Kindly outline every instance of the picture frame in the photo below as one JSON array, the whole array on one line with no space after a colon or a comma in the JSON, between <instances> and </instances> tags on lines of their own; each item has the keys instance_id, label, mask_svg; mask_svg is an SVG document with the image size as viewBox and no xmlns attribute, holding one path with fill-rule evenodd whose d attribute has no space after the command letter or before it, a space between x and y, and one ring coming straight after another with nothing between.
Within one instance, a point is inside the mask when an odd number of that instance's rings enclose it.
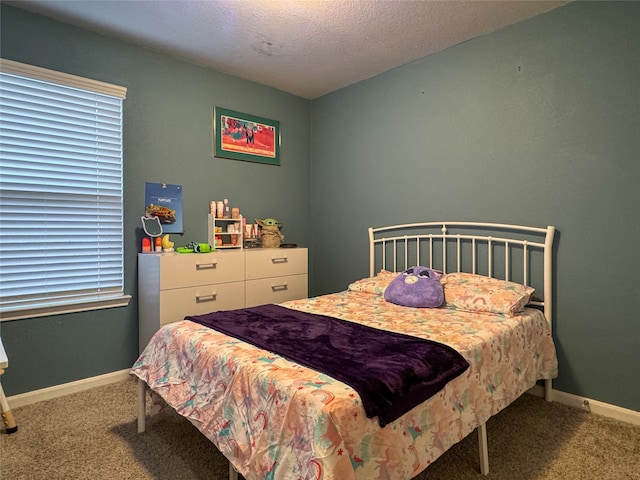
<instances>
[{"instance_id":1,"label":"picture frame","mask_svg":"<svg viewBox=\"0 0 640 480\"><path fill-rule=\"evenodd\" d=\"M280 166L280 123L277 121L220 107L214 107L213 114L214 144L214 156L224 158L276 165Z\"/></svg>"}]
</instances>

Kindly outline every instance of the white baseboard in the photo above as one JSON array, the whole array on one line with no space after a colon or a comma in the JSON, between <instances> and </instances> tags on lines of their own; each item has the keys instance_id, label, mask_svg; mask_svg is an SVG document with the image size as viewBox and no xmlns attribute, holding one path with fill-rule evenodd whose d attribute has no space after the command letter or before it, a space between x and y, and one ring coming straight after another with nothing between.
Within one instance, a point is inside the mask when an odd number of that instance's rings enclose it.
<instances>
[{"instance_id":1,"label":"white baseboard","mask_svg":"<svg viewBox=\"0 0 640 480\"><path fill-rule=\"evenodd\" d=\"M640 425L640 412L632 410L580 396L556 390L552 390L552 401L583 410L589 412L636 425ZM526 392L540 397L544 397L544 386L537 385Z\"/></svg>"},{"instance_id":2,"label":"white baseboard","mask_svg":"<svg viewBox=\"0 0 640 480\"><path fill-rule=\"evenodd\" d=\"M12 396L7 398L9 405L12 409L50 399L123 380L130 377L130 369L126 369L59 385ZM640 426L640 412L556 390L552 390L552 400L562 404L577 408L600 415ZM544 398L544 386L536 385L526 392Z\"/></svg>"},{"instance_id":3,"label":"white baseboard","mask_svg":"<svg viewBox=\"0 0 640 480\"><path fill-rule=\"evenodd\" d=\"M51 399L96 387L124 380L130 376L130 369L126 369L80 380L54 386L20 394L15 395L7 398L10 408L12 409L42 401Z\"/></svg>"}]
</instances>

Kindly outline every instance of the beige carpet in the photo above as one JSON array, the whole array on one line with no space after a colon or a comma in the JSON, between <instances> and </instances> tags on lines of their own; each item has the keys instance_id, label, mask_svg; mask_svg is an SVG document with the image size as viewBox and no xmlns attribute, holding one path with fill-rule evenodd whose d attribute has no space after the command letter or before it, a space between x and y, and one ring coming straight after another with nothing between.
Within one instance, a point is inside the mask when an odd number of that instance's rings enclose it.
<instances>
[{"instance_id":1,"label":"beige carpet","mask_svg":"<svg viewBox=\"0 0 640 480\"><path fill-rule=\"evenodd\" d=\"M148 419L146 433L136 434L136 382L132 379L15 409L18 432L11 435L0 435L0 480L67 480L84 479L99 480L192 479L223 480L227 478L228 465L224 457L189 422L174 414L161 414ZM524 396L488 422L490 473L486 480L640 480L640 427L590 414L529 395ZM447 452L419 476L416 480L435 480L480 479L476 436L475 432Z\"/></svg>"}]
</instances>

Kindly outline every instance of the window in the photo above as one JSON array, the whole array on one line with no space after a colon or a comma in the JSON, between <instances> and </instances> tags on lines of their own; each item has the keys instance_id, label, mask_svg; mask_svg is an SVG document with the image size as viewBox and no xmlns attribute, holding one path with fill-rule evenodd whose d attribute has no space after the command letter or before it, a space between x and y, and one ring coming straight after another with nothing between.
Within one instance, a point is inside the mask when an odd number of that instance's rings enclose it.
<instances>
[{"instance_id":1,"label":"window","mask_svg":"<svg viewBox=\"0 0 640 480\"><path fill-rule=\"evenodd\" d=\"M123 290L122 105L127 92L124 88L6 60L0 58L0 319L8 320L127 305L130 298Z\"/></svg>"}]
</instances>

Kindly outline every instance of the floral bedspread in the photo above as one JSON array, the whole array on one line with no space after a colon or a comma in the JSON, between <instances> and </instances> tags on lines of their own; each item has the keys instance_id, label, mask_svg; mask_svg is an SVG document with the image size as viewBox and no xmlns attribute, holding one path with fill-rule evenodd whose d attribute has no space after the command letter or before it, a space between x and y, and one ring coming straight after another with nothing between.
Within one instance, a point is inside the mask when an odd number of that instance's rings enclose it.
<instances>
[{"instance_id":1,"label":"floral bedspread","mask_svg":"<svg viewBox=\"0 0 640 480\"><path fill-rule=\"evenodd\" d=\"M539 379L554 378L557 374L557 359L548 324L541 312L529 308L517 316L481 315L448 308L432 309L407 308L385 302L382 296L349 291L309 299L287 302L282 305L304 311L332 316L448 344L460 352L470 364L470 368L433 397L382 429L374 419L367 418L357 393L341 382L203 326L187 321L172 323L158 331L133 367L132 373L143 380L173 408L188 419L217 446L247 480L269 479L286 480L306 479L345 480L410 479L422 471L450 447L516 399Z\"/></svg>"}]
</instances>

